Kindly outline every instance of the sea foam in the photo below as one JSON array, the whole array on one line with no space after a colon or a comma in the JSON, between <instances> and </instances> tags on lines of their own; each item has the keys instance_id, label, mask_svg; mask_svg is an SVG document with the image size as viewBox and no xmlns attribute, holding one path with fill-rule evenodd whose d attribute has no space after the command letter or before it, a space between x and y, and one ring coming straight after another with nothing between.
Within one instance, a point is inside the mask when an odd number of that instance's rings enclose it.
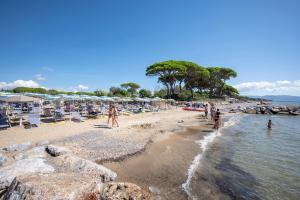
<instances>
[{"instance_id":1,"label":"sea foam","mask_svg":"<svg viewBox=\"0 0 300 200\"><path fill-rule=\"evenodd\" d=\"M183 189L191 199L196 199L196 197L194 197L190 191L190 184L193 176L196 170L199 165L203 155L206 150L211 142L217 137L221 135L221 129L218 130L213 132L212 132L209 134L205 136L204 136L202 140L197 140L196 143L199 144L199 145L201 149L201 153L197 154L194 158L187 172L187 178L186 182L182 184L182 187ZM228 119L228 120L223 123L223 128L229 127L234 125L239 121L240 117L236 115L233 116Z\"/></svg>"}]
</instances>

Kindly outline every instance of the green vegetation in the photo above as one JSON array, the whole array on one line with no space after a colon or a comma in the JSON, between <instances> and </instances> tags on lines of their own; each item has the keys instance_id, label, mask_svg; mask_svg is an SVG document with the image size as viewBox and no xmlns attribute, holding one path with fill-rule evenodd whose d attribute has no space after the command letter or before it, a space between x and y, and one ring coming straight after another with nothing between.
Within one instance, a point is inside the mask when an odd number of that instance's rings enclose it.
<instances>
[{"instance_id":1,"label":"green vegetation","mask_svg":"<svg viewBox=\"0 0 300 200\"><path fill-rule=\"evenodd\" d=\"M137 91L140 87L141 86L136 83L130 82L128 82L126 83L121 84L121 87L125 89L128 94L133 97L134 96L137 94Z\"/></svg>"},{"instance_id":2,"label":"green vegetation","mask_svg":"<svg viewBox=\"0 0 300 200\"><path fill-rule=\"evenodd\" d=\"M214 98L220 98L226 95L230 96L234 96L238 95L238 91L234 88L232 86L226 85L226 81L237 76L237 74L234 70L230 68L220 67L210 67L206 68L195 63L187 61L180 61L171 60L155 63L146 69L146 76L154 76L158 77L158 82L163 84L165 86L164 92L162 91L162 90L154 92L154 96L158 96L163 97L163 93L166 93L164 97L176 99L181 100L192 100L201 98L205 97Z\"/></svg>"},{"instance_id":3,"label":"green vegetation","mask_svg":"<svg viewBox=\"0 0 300 200\"><path fill-rule=\"evenodd\" d=\"M101 90L97 90L93 92L68 92L51 89L48 90L44 88L34 88L18 87L8 92L16 93L37 93L54 95L63 94L71 95L75 94L79 95L102 96L134 97L138 96L144 98L149 97L172 98L178 100L201 100L211 98L222 98L224 95L244 99L244 97L240 97L237 89L227 84L226 81L236 77L237 73L231 68L219 67L204 67L192 62L186 61L167 60L169 61L158 62L151 65L146 69L146 76L153 77L157 77L159 83L161 83L164 87L157 91L152 92L146 89L141 89L139 84L132 82L123 83L119 86L115 87L116 86L111 87L108 92Z\"/></svg>"},{"instance_id":4,"label":"green vegetation","mask_svg":"<svg viewBox=\"0 0 300 200\"><path fill-rule=\"evenodd\" d=\"M150 90L144 89L140 89L139 92L139 97L144 98L148 98L152 97L152 92Z\"/></svg>"}]
</instances>

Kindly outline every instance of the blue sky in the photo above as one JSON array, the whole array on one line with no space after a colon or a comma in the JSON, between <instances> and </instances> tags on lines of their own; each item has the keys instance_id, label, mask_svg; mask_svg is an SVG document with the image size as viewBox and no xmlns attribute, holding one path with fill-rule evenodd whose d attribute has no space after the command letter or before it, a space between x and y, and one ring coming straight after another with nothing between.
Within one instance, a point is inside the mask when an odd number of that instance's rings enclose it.
<instances>
[{"instance_id":1,"label":"blue sky","mask_svg":"<svg viewBox=\"0 0 300 200\"><path fill-rule=\"evenodd\" d=\"M268 0L234 1L230 0L216 1L194 1L126 0L95 1L63 0L59 1L41 0L17 1L0 1L0 88L24 85L69 90L83 90L92 91L99 88L107 89L111 86L116 86L122 82L133 81L139 83L142 87L154 90L159 86L155 79L144 76L146 67L157 61L173 59L193 61L203 66L222 66L234 68L238 73L238 77L229 83L239 88L242 94L289 94L300 95L300 27L299 23L300 15L300 0Z\"/></svg>"}]
</instances>

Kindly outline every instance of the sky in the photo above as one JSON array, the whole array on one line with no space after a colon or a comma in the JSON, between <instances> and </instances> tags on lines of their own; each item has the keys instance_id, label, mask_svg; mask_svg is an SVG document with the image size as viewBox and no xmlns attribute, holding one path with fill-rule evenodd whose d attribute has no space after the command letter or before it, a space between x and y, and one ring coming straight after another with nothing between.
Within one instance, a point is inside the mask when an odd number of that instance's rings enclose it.
<instances>
[{"instance_id":1,"label":"sky","mask_svg":"<svg viewBox=\"0 0 300 200\"><path fill-rule=\"evenodd\" d=\"M217 66L234 68L238 74L237 78L231 80L227 83L235 86L244 95L287 94L300 96L300 0L250 0L246 1L236 0L212 0L208 1L194 0L142 0L88 0L64 0L56 1L44 0L10 1L0 0L0 89L14 88L18 86L43 87L71 91L93 91L97 89L103 89L108 90L110 86L117 86L121 83L132 81L138 83L141 87L153 90L161 87L156 78L144 76L146 68L155 62L167 60L186 60L194 62L202 66Z\"/></svg>"}]
</instances>

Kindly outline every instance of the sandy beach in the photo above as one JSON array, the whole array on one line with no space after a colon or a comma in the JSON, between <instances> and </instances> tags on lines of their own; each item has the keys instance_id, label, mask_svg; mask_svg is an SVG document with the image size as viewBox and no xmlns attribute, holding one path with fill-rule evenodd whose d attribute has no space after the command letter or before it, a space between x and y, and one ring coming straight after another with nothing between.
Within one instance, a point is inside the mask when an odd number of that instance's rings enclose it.
<instances>
[{"instance_id":1,"label":"sandy beach","mask_svg":"<svg viewBox=\"0 0 300 200\"><path fill-rule=\"evenodd\" d=\"M2 182L17 176L20 183L36 188L46 195L46 199L52 199L54 195L60 194L62 198L72 194L63 188L67 181L75 181L74 173L79 173L76 177L84 185L79 185L75 182L68 187L69 189L78 188L77 195L82 197L85 191L95 191L92 186L98 182L100 177L101 182L110 184L112 180L117 183L132 183L154 198L169 199L167 198L187 199L188 197L182 186L187 180L187 173L193 160L200 150L196 141L200 141L205 136L213 132L212 128L213 124L210 120L204 118L201 112L185 111L179 108L164 111L135 114L128 116L119 116L120 127L108 128L106 122L107 118L103 117L98 119L88 120L80 123L69 121L54 123L44 123L37 127L26 129L18 127L0 131L0 138L1 154L8 158L0 172L4 174ZM235 105L218 105L224 112ZM57 153L49 155L45 151L49 153L53 148ZM26 171L21 167L29 161ZM58 184L54 189L51 184ZM100 185L101 190L106 186Z\"/></svg>"},{"instance_id":2,"label":"sandy beach","mask_svg":"<svg viewBox=\"0 0 300 200\"><path fill-rule=\"evenodd\" d=\"M120 126L109 130L106 126L107 117L104 116L98 119L90 119L83 122L66 121L54 123L43 123L38 126L40 127L34 127L30 129L26 129L17 126L12 128L0 131L0 147L4 147L13 144L17 144L27 142L36 143L47 140L51 141L63 139L74 136L92 132L98 134L109 135L120 138L133 137L138 133L140 138L149 137L154 133L161 131L171 131L180 127L193 120L192 118L200 113L194 112L185 112L179 109L174 109L165 111L150 113L143 113L127 116L119 116ZM151 124L151 130L141 131L147 127L147 124ZM180 120L185 120L185 123L176 123ZM138 126L142 126L146 124L145 128Z\"/></svg>"}]
</instances>

